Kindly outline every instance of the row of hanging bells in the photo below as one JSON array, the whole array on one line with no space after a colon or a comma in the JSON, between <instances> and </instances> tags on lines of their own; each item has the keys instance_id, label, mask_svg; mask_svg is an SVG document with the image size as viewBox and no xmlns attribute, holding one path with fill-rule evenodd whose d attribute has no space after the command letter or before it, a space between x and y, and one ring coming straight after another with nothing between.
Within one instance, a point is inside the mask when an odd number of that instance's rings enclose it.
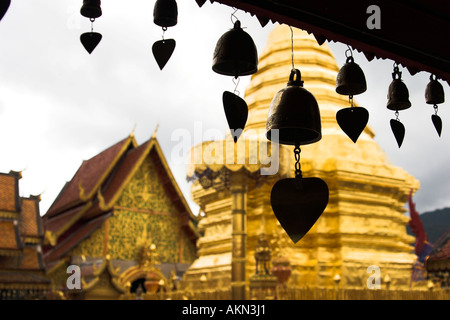
<instances>
[{"instance_id":1,"label":"row of hanging bells","mask_svg":"<svg viewBox=\"0 0 450 320\"><path fill-rule=\"evenodd\" d=\"M300 162L301 145L312 144L322 139L320 110L316 99L309 91L304 88L300 70L296 69L294 65L293 48L293 31L291 27L292 57L292 67L286 87L277 92L270 105L266 125L266 138L274 143L294 146L295 168L295 177L282 179L275 183L271 192L271 203L272 209L277 219L292 241L296 243L306 235L324 211L328 203L329 193L327 184L321 179L316 177L304 178L302 174Z\"/></svg>"},{"instance_id":2,"label":"row of hanging bells","mask_svg":"<svg viewBox=\"0 0 450 320\"><path fill-rule=\"evenodd\" d=\"M168 27L176 26L177 22L178 12L177 4L175 0L157 0L154 5L153 18L155 24L162 27L163 33L162 40L155 42L152 47L152 51L159 68L162 70L172 55L174 51L176 43L174 39L164 39L164 34ZM90 19L91 23L91 31L84 33L80 36L80 41L90 55L102 39L102 34L93 31L93 24L96 18L98 18L102 15L101 2L100 0L83 0L83 4L80 10L81 15Z\"/></svg>"},{"instance_id":3,"label":"row of hanging bells","mask_svg":"<svg viewBox=\"0 0 450 320\"><path fill-rule=\"evenodd\" d=\"M396 118L390 120L390 125L399 148L400 148L403 142L405 134L405 128L399 119L399 111L405 110L411 108L411 103L409 100L409 92L406 85L402 80L400 71L397 63L394 63L394 70L392 74L393 79L388 90L388 99L387 108L390 110L395 111ZM425 100L427 104L432 104L436 113L431 116L432 122L440 138L441 135L442 127L442 119L437 115L438 109L438 104L444 103L444 91L442 85L437 80L436 76L430 74L430 81L427 86L425 92Z\"/></svg>"},{"instance_id":4,"label":"row of hanging bells","mask_svg":"<svg viewBox=\"0 0 450 320\"><path fill-rule=\"evenodd\" d=\"M212 65L212 70L219 74L233 77L233 82L235 86L234 92L226 91L223 93L222 100L226 118L231 133L235 143L243 132L248 116L248 107L244 99L241 98L237 89L239 82L239 77L253 74L257 72L258 66L258 57L256 45L250 35L244 31L239 20L235 17L234 13L230 16L237 19L233 23L233 28L222 35L218 40L214 51Z\"/></svg>"},{"instance_id":5,"label":"row of hanging bells","mask_svg":"<svg viewBox=\"0 0 450 320\"><path fill-rule=\"evenodd\" d=\"M346 62L343 67L339 70L336 80L336 93L349 96L350 108L343 108L336 113L336 119L340 127L355 144L368 122L369 116L368 111L362 107L354 107L353 102L353 96L367 91L367 86L364 74L359 65L355 63L349 47L346 53ZM394 69L392 75L393 79L388 89L387 99L388 97L387 108L395 112L395 119L390 119L390 126L399 147L402 145L405 134L405 128L399 119L399 111L405 110L411 107L408 90L401 78L402 73L400 71L397 63L394 63ZM437 115L438 109L437 104L444 103L444 91L442 86L437 80L435 76L431 75L429 83L426 88L425 96L427 104L432 104L436 112L432 116L432 121L439 136L441 135L442 125L442 119Z\"/></svg>"}]
</instances>

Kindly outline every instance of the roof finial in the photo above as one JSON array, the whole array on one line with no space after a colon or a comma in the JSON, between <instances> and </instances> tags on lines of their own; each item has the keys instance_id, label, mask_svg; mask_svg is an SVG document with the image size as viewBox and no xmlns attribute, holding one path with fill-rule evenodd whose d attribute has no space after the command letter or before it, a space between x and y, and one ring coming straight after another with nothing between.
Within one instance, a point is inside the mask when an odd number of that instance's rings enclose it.
<instances>
[{"instance_id":1,"label":"roof finial","mask_svg":"<svg viewBox=\"0 0 450 320\"><path fill-rule=\"evenodd\" d=\"M152 138L156 138L156 134L159 127L159 123L158 122L153 133Z\"/></svg>"},{"instance_id":2,"label":"roof finial","mask_svg":"<svg viewBox=\"0 0 450 320\"><path fill-rule=\"evenodd\" d=\"M135 123L132 130L130 134L130 137L134 137L135 130L137 125L137 123Z\"/></svg>"}]
</instances>

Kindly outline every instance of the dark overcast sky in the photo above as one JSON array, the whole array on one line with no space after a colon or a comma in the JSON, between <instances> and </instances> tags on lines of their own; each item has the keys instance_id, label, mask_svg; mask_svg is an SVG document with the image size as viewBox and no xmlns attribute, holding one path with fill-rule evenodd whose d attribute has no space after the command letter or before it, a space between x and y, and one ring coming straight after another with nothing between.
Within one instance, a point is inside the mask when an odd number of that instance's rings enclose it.
<instances>
[{"instance_id":1,"label":"dark overcast sky","mask_svg":"<svg viewBox=\"0 0 450 320\"><path fill-rule=\"evenodd\" d=\"M23 170L21 185L22 196L42 193L41 214L45 213L66 181L70 180L81 163L130 134L134 127L138 144L148 140L159 122L158 139L180 186L189 200L189 184L185 181L186 165L173 163L170 156L172 148L178 143L171 138L175 129L185 129L192 133L195 125L201 124L203 130L218 129L225 133L227 128L221 101L222 91L234 89L230 78L215 74L211 69L212 55L218 38L233 26L229 18L233 11L230 7L208 2L200 9L194 0L178 1L179 17L177 26L168 29L164 37L176 39L177 44L174 53L163 71L159 70L151 52L152 43L161 39L162 29L153 23L153 1L145 0L124 1L110 0L102 2L103 15L94 22L94 31L102 33L103 39L91 56L86 52L79 41L79 35L90 30L90 22L79 14L82 0L13 0L10 8L0 24L0 171ZM374 60L369 63L363 55L354 52L355 60L364 69L369 89L357 97L358 103L368 109L370 114L369 124L377 134L375 138L393 164L403 168L420 181L421 188L414 197L419 212L450 206L450 171L448 167L450 156L450 102L440 105L439 114L443 121L442 138L438 137L431 123L432 106L425 104L424 93L430 75L422 72L412 77L405 68L402 77L409 89L412 108L400 113L400 117L406 128L406 136L402 148L398 148L388 123L394 115L386 107L386 94L391 78L393 60ZM256 18L239 10L236 14L257 45L259 53L264 48L267 36L274 24L262 28ZM330 43L330 47L340 66L345 62L345 44ZM250 77L242 77L238 90L243 94ZM192 136L192 144L200 142L203 137ZM449 86L444 84L446 98L450 99Z\"/></svg>"}]
</instances>

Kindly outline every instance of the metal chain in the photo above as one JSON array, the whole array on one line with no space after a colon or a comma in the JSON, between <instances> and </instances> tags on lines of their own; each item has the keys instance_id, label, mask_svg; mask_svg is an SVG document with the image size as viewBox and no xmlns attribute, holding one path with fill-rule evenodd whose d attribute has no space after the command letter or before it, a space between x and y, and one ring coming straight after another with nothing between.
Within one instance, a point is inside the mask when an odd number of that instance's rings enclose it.
<instances>
[{"instance_id":1,"label":"metal chain","mask_svg":"<svg viewBox=\"0 0 450 320\"><path fill-rule=\"evenodd\" d=\"M296 145L294 149L295 161L295 178L300 177L302 176L300 160L300 156L301 150L299 146L300 145Z\"/></svg>"},{"instance_id":2,"label":"metal chain","mask_svg":"<svg viewBox=\"0 0 450 320\"><path fill-rule=\"evenodd\" d=\"M93 23L95 22L95 18L90 18L91 26L91 32L93 32Z\"/></svg>"},{"instance_id":3,"label":"metal chain","mask_svg":"<svg viewBox=\"0 0 450 320\"><path fill-rule=\"evenodd\" d=\"M439 114L438 113L438 106L436 104L434 105L435 115Z\"/></svg>"}]
</instances>

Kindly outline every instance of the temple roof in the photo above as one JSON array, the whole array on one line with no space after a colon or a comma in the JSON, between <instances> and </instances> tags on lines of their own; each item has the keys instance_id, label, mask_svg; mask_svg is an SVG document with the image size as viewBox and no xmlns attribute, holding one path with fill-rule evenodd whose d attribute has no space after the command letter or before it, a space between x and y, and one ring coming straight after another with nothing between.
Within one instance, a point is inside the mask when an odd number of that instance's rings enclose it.
<instances>
[{"instance_id":1,"label":"temple roof","mask_svg":"<svg viewBox=\"0 0 450 320\"><path fill-rule=\"evenodd\" d=\"M450 227L436 242L433 246L433 249L426 261L426 267L428 271L450 271Z\"/></svg>"},{"instance_id":2,"label":"temple roof","mask_svg":"<svg viewBox=\"0 0 450 320\"><path fill-rule=\"evenodd\" d=\"M11 171L9 174L0 173L0 288L20 289L41 288L48 288L50 281L42 277L45 269L41 248L41 244L43 237L43 230L42 223L39 211L40 196L19 197L19 180L22 177L20 173Z\"/></svg>"},{"instance_id":3,"label":"temple roof","mask_svg":"<svg viewBox=\"0 0 450 320\"><path fill-rule=\"evenodd\" d=\"M138 146L132 134L129 137L119 142L90 159L83 162L71 181L68 182L43 218L45 227L45 259L50 262L61 257L94 232L114 212L114 206L120 197L124 189L147 157L151 158L154 162L163 185L168 195L182 216L182 228L194 242L198 236L192 222L195 218L175 180L155 136Z\"/></svg>"},{"instance_id":4,"label":"temple roof","mask_svg":"<svg viewBox=\"0 0 450 320\"><path fill-rule=\"evenodd\" d=\"M117 163L121 156L130 148L136 146L136 143L133 136L131 135L90 159L83 162L71 181L66 184L49 209L46 214L46 217L51 217L56 215L60 212L67 208L83 201L80 196L80 189L83 190L84 196L89 198L96 192L99 186L106 178Z\"/></svg>"}]
</instances>

